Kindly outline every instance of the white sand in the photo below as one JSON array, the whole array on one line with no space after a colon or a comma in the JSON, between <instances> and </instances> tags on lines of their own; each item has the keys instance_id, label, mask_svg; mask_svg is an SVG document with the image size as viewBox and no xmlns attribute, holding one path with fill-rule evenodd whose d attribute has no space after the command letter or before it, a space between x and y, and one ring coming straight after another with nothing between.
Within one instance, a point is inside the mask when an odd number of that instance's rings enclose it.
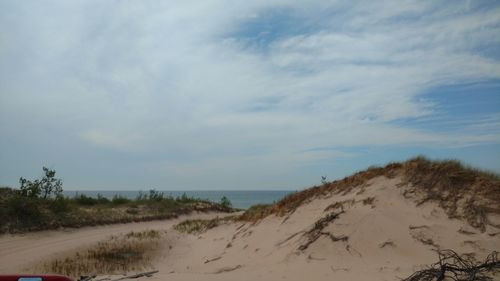
<instances>
[{"instance_id":1,"label":"white sand","mask_svg":"<svg viewBox=\"0 0 500 281\"><path fill-rule=\"evenodd\" d=\"M30 262L82 244L95 242L117 232L148 229L170 229L167 233L167 241L173 248L166 247L160 259L154 265L161 271L147 280L397 280L406 277L426 264L437 261L436 249L452 249L459 253L474 253L480 260L493 250L500 251L500 233L500 229L490 227L483 233L460 220L448 218L444 211L434 203L426 203L417 207L414 201L402 196L403 187L396 187L400 180L380 177L368 182L362 193L358 188L345 195L328 195L315 199L300 207L287 218L271 216L254 225L250 223L236 223L220 226L200 235L181 234L170 228L180 220L131 224L81 229L69 232L48 232L34 233L23 236L5 236L0 238L0 273L12 272ZM330 205L344 200L344 213L322 230L338 237L347 236L349 240L334 242L325 234L303 251L297 249L308 239L302 235L313 226L316 221L332 212L339 212L340 208L324 211ZM373 204L364 204L363 199L375 197Z\"/></svg>"},{"instance_id":2,"label":"white sand","mask_svg":"<svg viewBox=\"0 0 500 281\"><path fill-rule=\"evenodd\" d=\"M485 233L481 233L460 220L450 220L442 209L430 203L417 207L412 200L404 198L401 194L402 190L396 187L398 179L388 179L380 177L370 181L366 191L356 195L357 190L344 196L334 195L328 198L318 198L299 208L284 222L284 217L271 216L255 225L240 223L219 227L198 236L173 234L174 246L157 265L161 272L151 279L158 280L398 280L408 276L423 265L437 261L436 248L445 249L453 249L460 253L476 253L478 258L483 258L493 250L500 250L500 235L492 236L488 234L497 233L499 229L490 229ZM332 242L327 236L322 236L303 252L296 250L304 241L301 231L305 231L311 228L315 221L332 211L324 211L331 203L353 199L357 201L351 205L344 203L344 212L324 230L338 237L342 235L349 236L347 241ZM362 200L369 197L375 197L373 205L363 205ZM436 246L424 244L428 239L432 239ZM460 228L476 234L464 234L459 232ZM300 233L287 241L284 241L295 233Z\"/></svg>"}]
</instances>

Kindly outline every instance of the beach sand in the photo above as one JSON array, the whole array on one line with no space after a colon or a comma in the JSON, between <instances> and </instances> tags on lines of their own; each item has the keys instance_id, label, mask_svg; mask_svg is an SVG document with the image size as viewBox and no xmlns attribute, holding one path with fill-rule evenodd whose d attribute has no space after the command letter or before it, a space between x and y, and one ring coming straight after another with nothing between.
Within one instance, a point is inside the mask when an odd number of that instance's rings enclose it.
<instances>
[{"instance_id":1,"label":"beach sand","mask_svg":"<svg viewBox=\"0 0 500 281\"><path fill-rule=\"evenodd\" d=\"M212 218L221 214L198 214L167 221L138 223L86 228L68 231L47 231L20 235L7 235L0 237L0 273L12 273L23 269L29 264L55 255L59 252L93 243L113 234L149 229L167 230L165 242L169 245L154 262L154 266L159 272L150 277L139 278L150 280L401 280L427 265L438 261L437 250L452 249L461 254L472 254L479 260L484 259L492 250L500 251L500 229L489 225L483 232L458 219L450 219L443 209L431 201L418 206L413 199L404 196L400 178L396 177L391 179L381 176L370 180L362 186L341 194L322 194L303 204L290 214L283 216L272 215L256 222L236 222L224 224L199 234L180 233L172 228L176 223L189 218ZM490 221L499 223L500 217L489 217Z\"/></svg>"}]
</instances>

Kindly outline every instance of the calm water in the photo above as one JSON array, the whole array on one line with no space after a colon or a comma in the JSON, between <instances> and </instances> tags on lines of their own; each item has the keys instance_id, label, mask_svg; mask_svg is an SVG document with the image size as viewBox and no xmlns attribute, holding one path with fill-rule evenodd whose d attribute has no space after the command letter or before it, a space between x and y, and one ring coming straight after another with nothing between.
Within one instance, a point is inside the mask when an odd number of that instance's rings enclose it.
<instances>
[{"instance_id":1,"label":"calm water","mask_svg":"<svg viewBox=\"0 0 500 281\"><path fill-rule=\"evenodd\" d=\"M184 192L189 197L193 197L203 199L207 199L211 201L218 202L225 195L231 202L235 208L239 208L246 209L252 205L259 204L272 203L282 198L293 191L274 190L272 191L238 191L232 190L234 191L162 191L165 195L169 195L174 197L181 196ZM98 193L105 197L111 198L116 195L133 199L137 197L139 191L63 191L64 195L72 197L78 192L80 194L84 194L88 196L96 197Z\"/></svg>"}]
</instances>

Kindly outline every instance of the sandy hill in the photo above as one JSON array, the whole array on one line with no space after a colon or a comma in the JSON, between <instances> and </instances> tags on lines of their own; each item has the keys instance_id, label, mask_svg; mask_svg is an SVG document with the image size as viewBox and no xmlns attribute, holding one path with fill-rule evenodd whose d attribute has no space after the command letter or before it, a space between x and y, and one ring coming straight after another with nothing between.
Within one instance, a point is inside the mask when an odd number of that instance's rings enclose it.
<instances>
[{"instance_id":1,"label":"sandy hill","mask_svg":"<svg viewBox=\"0 0 500 281\"><path fill-rule=\"evenodd\" d=\"M57 266L66 265L74 268L83 256L75 253L77 247L82 254L89 247L110 235L152 229L165 235L149 244L148 249L154 249L157 253L150 253L151 263L143 270L156 269L160 271L146 280L403 280L419 281L426 280L492 280L500 280L500 263L494 251L500 251L500 178L496 175L465 167L454 161L432 161L422 158L417 158L401 163L393 163L383 167L373 167L338 181L322 184L291 195L272 205L255 206L242 214L228 219L213 219L221 213L193 215L175 220L80 229L67 232L58 231L35 233L24 236L0 236L0 274L10 270L41 273L31 265L57 258L61 261ZM443 266L447 267L447 277L454 271L460 278L451 279L440 276ZM439 260L437 253L441 253L442 263L429 271L420 272ZM112 248L114 257L124 249ZM105 280L102 275L93 280ZM138 236L133 232L124 236ZM72 255L75 259L66 259Z\"/></svg>"},{"instance_id":2,"label":"sandy hill","mask_svg":"<svg viewBox=\"0 0 500 281\"><path fill-rule=\"evenodd\" d=\"M433 162L420 157L402 163L395 163L379 168L372 168L341 180L314 187L291 195L273 205L257 207L247 211L236 223L227 223L198 234L172 234L170 241L172 247L158 265L161 273L157 278L166 280L165 272L174 280L378 280L401 280L437 261L439 250L443 255L450 254L445 249L450 249L461 255L464 259L482 261L492 252L500 250L500 182L498 176L464 167L455 161ZM500 267L494 256L489 256L490 267ZM416 275L413 280L438 280L434 279L418 279ZM490 275L498 281L500 276Z\"/></svg>"}]
</instances>

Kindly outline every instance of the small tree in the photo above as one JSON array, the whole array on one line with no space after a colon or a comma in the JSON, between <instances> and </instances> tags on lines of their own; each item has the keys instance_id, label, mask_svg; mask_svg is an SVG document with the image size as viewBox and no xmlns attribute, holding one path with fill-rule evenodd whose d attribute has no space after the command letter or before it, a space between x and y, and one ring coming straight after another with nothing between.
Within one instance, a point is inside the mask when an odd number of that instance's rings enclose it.
<instances>
[{"instance_id":1,"label":"small tree","mask_svg":"<svg viewBox=\"0 0 500 281\"><path fill-rule=\"evenodd\" d=\"M230 200L225 196L223 196L220 201L220 204L225 208L232 208L232 204Z\"/></svg>"},{"instance_id":2,"label":"small tree","mask_svg":"<svg viewBox=\"0 0 500 281\"><path fill-rule=\"evenodd\" d=\"M21 186L20 185L21 194L26 197L33 198L38 198L41 196L45 199L53 194L56 198L61 197L63 189L62 188L62 180L55 178L56 171L43 167L44 175L43 179L38 179L31 181L21 177L19 181Z\"/></svg>"}]
</instances>

